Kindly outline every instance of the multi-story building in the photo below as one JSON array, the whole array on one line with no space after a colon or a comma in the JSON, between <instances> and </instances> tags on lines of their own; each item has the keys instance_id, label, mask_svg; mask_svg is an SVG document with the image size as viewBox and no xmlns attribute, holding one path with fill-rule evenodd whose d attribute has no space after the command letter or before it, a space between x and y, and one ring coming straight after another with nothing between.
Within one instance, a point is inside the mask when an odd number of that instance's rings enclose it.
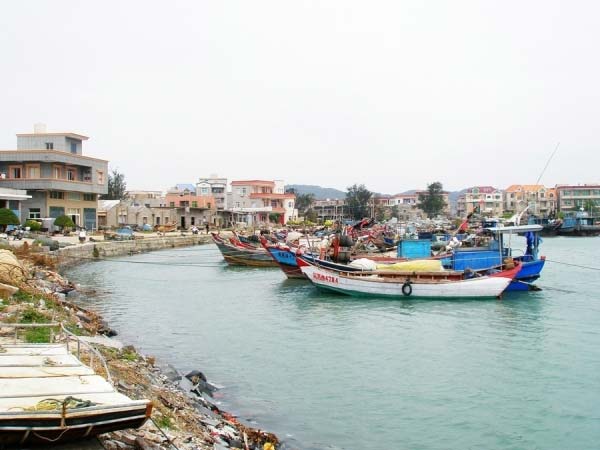
<instances>
[{"instance_id":1,"label":"multi-story building","mask_svg":"<svg viewBox=\"0 0 600 450\"><path fill-rule=\"evenodd\" d=\"M556 187L556 190L558 198L558 210L562 212L569 212L588 208L590 206L595 205L596 207L600 207L600 184L585 184L581 185L560 185Z\"/></svg>"},{"instance_id":2,"label":"multi-story building","mask_svg":"<svg viewBox=\"0 0 600 450\"><path fill-rule=\"evenodd\" d=\"M208 177L200 178L196 185L196 194L199 196L213 196L216 208L216 212L212 222L216 225L222 225L228 222L228 219L230 215L227 211L227 178L218 177L216 174L212 174Z\"/></svg>"},{"instance_id":3,"label":"multi-story building","mask_svg":"<svg viewBox=\"0 0 600 450\"><path fill-rule=\"evenodd\" d=\"M313 208L316 213L319 220L323 222L327 220L338 221L342 222L350 218L347 213L347 209L345 205L345 200L332 199L334 200L327 199L325 200L315 200L313 204Z\"/></svg>"},{"instance_id":4,"label":"multi-story building","mask_svg":"<svg viewBox=\"0 0 600 450\"><path fill-rule=\"evenodd\" d=\"M232 214L232 220L234 223L243 222L249 225L266 224L273 222L273 215L277 213L279 223L284 224L290 220L297 218L297 211L295 208L295 194L284 193L284 184L282 180L271 181L257 180L237 180L231 182L231 191L228 195L227 203L228 209Z\"/></svg>"},{"instance_id":5,"label":"multi-story building","mask_svg":"<svg viewBox=\"0 0 600 450\"><path fill-rule=\"evenodd\" d=\"M396 194L392 196L389 202L390 206L416 206L418 202L418 194L414 193L415 194Z\"/></svg>"},{"instance_id":6,"label":"multi-story building","mask_svg":"<svg viewBox=\"0 0 600 450\"><path fill-rule=\"evenodd\" d=\"M108 161L83 155L83 142L89 137L69 132L47 133L44 126L35 125L34 133L17 134L17 149L0 151L0 187L24 190L32 197L23 201L23 220L30 219L54 218L64 215L70 216L77 225L92 230L97 228L97 217L98 195L107 193L107 183Z\"/></svg>"},{"instance_id":7,"label":"multi-story building","mask_svg":"<svg viewBox=\"0 0 600 450\"><path fill-rule=\"evenodd\" d=\"M508 187L504 193L504 210L514 213L518 213L527 208L527 214L546 216L556 212L557 208L557 201L556 190L552 188L547 188L542 185L520 185L516 184Z\"/></svg>"},{"instance_id":8,"label":"multi-story building","mask_svg":"<svg viewBox=\"0 0 600 450\"><path fill-rule=\"evenodd\" d=\"M180 184L168 190L165 199L166 208L174 208L177 210L178 224L182 229L186 229L192 226L203 226L208 223L213 224L213 218L216 212L215 198L211 195L197 195L196 186L189 184Z\"/></svg>"},{"instance_id":9,"label":"multi-story building","mask_svg":"<svg viewBox=\"0 0 600 450\"><path fill-rule=\"evenodd\" d=\"M152 207L161 207L165 206L165 194L161 191L132 190L127 192L127 198L133 201L134 203L142 205L149 208Z\"/></svg>"},{"instance_id":10,"label":"multi-story building","mask_svg":"<svg viewBox=\"0 0 600 450\"><path fill-rule=\"evenodd\" d=\"M475 212L497 217L502 215L504 211L503 204L503 192L491 186L476 186L467 189L465 193L460 196L457 201L457 216L464 217L469 214Z\"/></svg>"}]
</instances>

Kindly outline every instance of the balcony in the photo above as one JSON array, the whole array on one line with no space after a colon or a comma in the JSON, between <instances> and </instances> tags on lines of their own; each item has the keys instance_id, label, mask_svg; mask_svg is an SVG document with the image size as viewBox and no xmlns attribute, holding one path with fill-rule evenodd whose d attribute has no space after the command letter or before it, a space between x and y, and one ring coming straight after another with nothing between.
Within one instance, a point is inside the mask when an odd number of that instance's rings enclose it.
<instances>
[{"instance_id":1,"label":"balcony","mask_svg":"<svg viewBox=\"0 0 600 450\"><path fill-rule=\"evenodd\" d=\"M95 184L91 181L73 180L50 178L0 178L0 187L28 190L46 190L69 191L98 194L104 194L108 191L106 185L102 184Z\"/></svg>"}]
</instances>

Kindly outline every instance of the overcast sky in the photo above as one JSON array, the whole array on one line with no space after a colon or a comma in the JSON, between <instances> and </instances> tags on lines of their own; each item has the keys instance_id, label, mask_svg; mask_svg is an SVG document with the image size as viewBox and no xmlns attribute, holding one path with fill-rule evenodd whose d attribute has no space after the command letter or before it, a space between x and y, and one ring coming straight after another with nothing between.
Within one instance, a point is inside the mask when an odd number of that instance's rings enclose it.
<instances>
[{"instance_id":1,"label":"overcast sky","mask_svg":"<svg viewBox=\"0 0 600 450\"><path fill-rule=\"evenodd\" d=\"M16 148L15 132L32 132L34 122L46 123L49 131L72 131L90 136L83 153L104 159L125 174L129 189L162 189L214 173L232 179L283 179L290 184L314 184L341 189L358 182L377 192L394 193L440 181L449 191L482 184L503 188L513 183L534 184L559 141L561 145L541 180L542 184L600 182L599 124L600 114L600 3L593 1L460 1L249 0L231 1L50 1L4 1L0 11L0 149Z\"/></svg>"}]
</instances>

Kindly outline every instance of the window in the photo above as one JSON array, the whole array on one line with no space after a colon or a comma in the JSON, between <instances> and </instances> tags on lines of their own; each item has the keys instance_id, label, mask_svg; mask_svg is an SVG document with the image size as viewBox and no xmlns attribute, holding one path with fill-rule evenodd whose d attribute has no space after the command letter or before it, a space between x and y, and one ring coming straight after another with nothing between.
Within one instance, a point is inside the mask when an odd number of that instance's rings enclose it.
<instances>
[{"instance_id":1,"label":"window","mask_svg":"<svg viewBox=\"0 0 600 450\"><path fill-rule=\"evenodd\" d=\"M209 192L209 188L207 187L202 187L201 189L201 193L204 194L208 194Z\"/></svg>"},{"instance_id":2,"label":"window","mask_svg":"<svg viewBox=\"0 0 600 450\"><path fill-rule=\"evenodd\" d=\"M192 207L194 208L198 208L198 202L196 201L192 201Z\"/></svg>"},{"instance_id":3,"label":"window","mask_svg":"<svg viewBox=\"0 0 600 450\"><path fill-rule=\"evenodd\" d=\"M97 183L100 184L104 184L104 173L105 172L97 170Z\"/></svg>"},{"instance_id":4,"label":"window","mask_svg":"<svg viewBox=\"0 0 600 450\"><path fill-rule=\"evenodd\" d=\"M211 209L211 203L209 203L211 202L207 203L207 208L210 209Z\"/></svg>"},{"instance_id":5,"label":"window","mask_svg":"<svg viewBox=\"0 0 600 450\"><path fill-rule=\"evenodd\" d=\"M36 179L40 178L40 165L38 164L27 164L26 167L25 174L26 178L32 179Z\"/></svg>"},{"instance_id":6,"label":"window","mask_svg":"<svg viewBox=\"0 0 600 450\"><path fill-rule=\"evenodd\" d=\"M70 149L72 154L76 154L77 152L77 144L73 142L70 145Z\"/></svg>"},{"instance_id":7,"label":"window","mask_svg":"<svg viewBox=\"0 0 600 450\"><path fill-rule=\"evenodd\" d=\"M68 192L67 196L68 200L73 201L81 201L81 193L77 192Z\"/></svg>"},{"instance_id":8,"label":"window","mask_svg":"<svg viewBox=\"0 0 600 450\"><path fill-rule=\"evenodd\" d=\"M9 166L9 178L14 178L12 179L21 178L22 168L22 166L18 165L20 166Z\"/></svg>"},{"instance_id":9,"label":"window","mask_svg":"<svg viewBox=\"0 0 600 450\"><path fill-rule=\"evenodd\" d=\"M54 165L53 168L53 178L56 179L62 179L63 177L63 167L58 165Z\"/></svg>"},{"instance_id":10,"label":"window","mask_svg":"<svg viewBox=\"0 0 600 450\"><path fill-rule=\"evenodd\" d=\"M52 199L64 199L64 192L58 191L50 191L49 193L49 197Z\"/></svg>"},{"instance_id":11,"label":"window","mask_svg":"<svg viewBox=\"0 0 600 450\"><path fill-rule=\"evenodd\" d=\"M169 206L171 207L175 207L175 202L170 202Z\"/></svg>"},{"instance_id":12,"label":"window","mask_svg":"<svg viewBox=\"0 0 600 450\"><path fill-rule=\"evenodd\" d=\"M40 219L41 217L41 212L40 208L29 208L29 219Z\"/></svg>"},{"instance_id":13,"label":"window","mask_svg":"<svg viewBox=\"0 0 600 450\"><path fill-rule=\"evenodd\" d=\"M53 143L51 142L46 142L45 145L46 149L49 150L53 150Z\"/></svg>"},{"instance_id":14,"label":"window","mask_svg":"<svg viewBox=\"0 0 600 450\"><path fill-rule=\"evenodd\" d=\"M96 201L96 194L83 194L83 200L86 201Z\"/></svg>"},{"instance_id":15,"label":"window","mask_svg":"<svg viewBox=\"0 0 600 450\"><path fill-rule=\"evenodd\" d=\"M76 181L77 177L77 169L72 167L67 167L66 172L67 176L67 180L72 181Z\"/></svg>"}]
</instances>

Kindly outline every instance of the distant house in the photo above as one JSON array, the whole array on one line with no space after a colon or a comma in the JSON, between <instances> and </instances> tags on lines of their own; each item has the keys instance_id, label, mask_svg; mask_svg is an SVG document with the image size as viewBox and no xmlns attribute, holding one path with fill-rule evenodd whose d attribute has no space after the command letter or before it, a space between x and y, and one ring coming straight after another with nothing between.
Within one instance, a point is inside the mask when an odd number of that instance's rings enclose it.
<instances>
[{"instance_id":1,"label":"distant house","mask_svg":"<svg viewBox=\"0 0 600 450\"><path fill-rule=\"evenodd\" d=\"M313 209L316 213L319 220L324 221L328 220L337 221L344 221L351 218L348 214L346 205L345 204L345 200L335 199L328 199L324 200L316 200L313 204Z\"/></svg>"},{"instance_id":2,"label":"distant house","mask_svg":"<svg viewBox=\"0 0 600 450\"><path fill-rule=\"evenodd\" d=\"M232 214L232 222L244 222L249 225L266 224L271 223L272 214L278 214L279 220L281 224L286 224L290 219L297 218L297 211L295 208L295 203L296 195L284 193L284 184L282 180L269 181L259 180L239 180L231 182L231 190L227 201L228 209Z\"/></svg>"},{"instance_id":3,"label":"distant house","mask_svg":"<svg viewBox=\"0 0 600 450\"><path fill-rule=\"evenodd\" d=\"M214 204L216 207L216 213L213 215L212 220L213 225L222 226L228 222L230 215L227 211L227 178L218 177L215 173L209 177L204 177L199 179L196 185L196 195L203 197L210 197L214 198Z\"/></svg>"},{"instance_id":4,"label":"distant house","mask_svg":"<svg viewBox=\"0 0 600 450\"><path fill-rule=\"evenodd\" d=\"M558 200L558 209L563 212L567 212L579 210L585 208L589 205L595 205L596 207L600 207L600 184L584 184L582 185L561 185L556 187L556 189Z\"/></svg>"},{"instance_id":5,"label":"distant house","mask_svg":"<svg viewBox=\"0 0 600 450\"><path fill-rule=\"evenodd\" d=\"M557 198L556 189L548 188L542 185L528 185L514 184L505 189L504 194L504 209L513 213L518 213L527 208L527 213L537 215L546 216L557 210Z\"/></svg>"},{"instance_id":6,"label":"distant house","mask_svg":"<svg viewBox=\"0 0 600 450\"><path fill-rule=\"evenodd\" d=\"M165 199L166 208L174 208L176 211L176 222L180 228L185 229L195 226L201 227L207 224L213 224L213 219L217 211L215 199L212 195L197 195L196 186L192 184L179 184L168 190Z\"/></svg>"},{"instance_id":7,"label":"distant house","mask_svg":"<svg viewBox=\"0 0 600 450\"><path fill-rule=\"evenodd\" d=\"M502 216L504 211L503 202L503 195L502 191L491 186L475 186L467 189L465 193L460 196L457 201L457 216L464 217L471 213L475 212L496 217Z\"/></svg>"}]
</instances>

